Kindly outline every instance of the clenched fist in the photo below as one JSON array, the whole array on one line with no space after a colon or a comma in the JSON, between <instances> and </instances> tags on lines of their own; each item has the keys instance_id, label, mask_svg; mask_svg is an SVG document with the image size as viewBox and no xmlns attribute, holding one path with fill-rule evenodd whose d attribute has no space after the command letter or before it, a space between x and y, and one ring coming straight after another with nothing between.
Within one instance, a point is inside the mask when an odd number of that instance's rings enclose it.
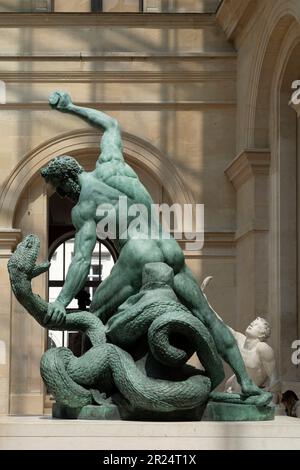
<instances>
[{"instance_id":1,"label":"clenched fist","mask_svg":"<svg viewBox=\"0 0 300 470\"><path fill-rule=\"evenodd\" d=\"M66 317L66 313L64 305L60 302L59 301L55 301L55 302L49 304L48 306L48 310L43 320L43 326L46 327L51 328L56 327L62 325L65 321Z\"/></svg>"},{"instance_id":2,"label":"clenched fist","mask_svg":"<svg viewBox=\"0 0 300 470\"><path fill-rule=\"evenodd\" d=\"M55 108L63 112L67 112L72 104L72 101L70 96L68 93L60 91L54 91L56 92L52 93L49 99L49 103L52 108Z\"/></svg>"}]
</instances>

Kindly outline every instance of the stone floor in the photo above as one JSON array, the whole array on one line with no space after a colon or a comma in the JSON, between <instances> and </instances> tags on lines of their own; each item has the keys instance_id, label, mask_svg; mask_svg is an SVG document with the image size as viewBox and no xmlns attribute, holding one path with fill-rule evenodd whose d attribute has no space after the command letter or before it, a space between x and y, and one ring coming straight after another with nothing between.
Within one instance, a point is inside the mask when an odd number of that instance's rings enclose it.
<instances>
[{"instance_id":1,"label":"stone floor","mask_svg":"<svg viewBox=\"0 0 300 470\"><path fill-rule=\"evenodd\" d=\"M46 416L19 417L15 416L0 416L0 450L64 449L93 450L105 449L134 450L141 449L152 450L167 449L172 450L207 449L211 450L222 449L300 449L300 419L277 416L275 421L263 422L182 422L178 423L154 422L96 421L54 420Z\"/></svg>"}]
</instances>

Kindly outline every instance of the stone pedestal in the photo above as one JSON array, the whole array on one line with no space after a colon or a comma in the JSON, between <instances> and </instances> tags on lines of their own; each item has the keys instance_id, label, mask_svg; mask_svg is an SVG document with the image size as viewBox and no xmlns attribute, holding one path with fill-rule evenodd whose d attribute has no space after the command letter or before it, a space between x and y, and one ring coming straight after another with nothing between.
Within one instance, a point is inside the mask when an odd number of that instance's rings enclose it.
<instances>
[{"instance_id":1,"label":"stone pedestal","mask_svg":"<svg viewBox=\"0 0 300 470\"><path fill-rule=\"evenodd\" d=\"M275 450L300 449L300 419L278 416L274 421L254 422L182 422L178 423L154 422L113 421L57 420L45 416L27 417L0 417L0 449L23 450L31 449L80 450L112 450L116 449L123 450L153 449L158 450L247 450Z\"/></svg>"},{"instance_id":2,"label":"stone pedestal","mask_svg":"<svg viewBox=\"0 0 300 470\"><path fill-rule=\"evenodd\" d=\"M242 405L229 403L225 403L209 402L207 406L205 417L207 421L220 421L224 422L233 421L239 421L243 422L252 421L265 421L274 420L275 410L275 406L260 406L248 405L244 404Z\"/></svg>"}]
</instances>

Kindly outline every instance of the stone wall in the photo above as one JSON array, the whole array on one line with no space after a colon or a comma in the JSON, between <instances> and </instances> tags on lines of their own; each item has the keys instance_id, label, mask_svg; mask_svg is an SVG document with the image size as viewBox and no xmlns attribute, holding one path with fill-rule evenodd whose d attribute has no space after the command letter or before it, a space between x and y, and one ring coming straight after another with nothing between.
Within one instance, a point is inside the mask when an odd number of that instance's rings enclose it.
<instances>
[{"instance_id":1,"label":"stone wall","mask_svg":"<svg viewBox=\"0 0 300 470\"><path fill-rule=\"evenodd\" d=\"M10 236L1 279L6 279L5 266L9 252L15 245L14 230L20 230L23 236L31 230L41 235L44 250L47 244L47 193L38 171L50 158L63 152L80 157L82 163L88 167L98 151L98 139L89 136L90 127L78 118L58 113L48 108L47 99L52 90L61 89L70 92L75 103L104 110L119 120L123 130L131 139L126 157L135 164L136 172L147 170L173 203L182 200L205 204L205 245L201 251L186 252L187 261L200 282L207 274L215 277L207 291L211 303L223 318L235 328L237 324L236 301L235 231L236 227L234 188L224 172L235 154L236 117L236 53L213 15L126 15L54 15L43 14L28 15L8 14L0 16L0 78L6 83L6 102L0 109L1 138L0 155L1 212L0 225L7 230L0 241L4 245L7 232ZM44 349L43 332L8 295L8 300L0 306L4 325L1 331L6 350L6 362L1 369L0 413L36 414L43 412L43 390L38 371L40 357ZM46 290L46 277L42 277L36 289L43 295ZM153 165L150 155L155 155L157 164ZM7 391L10 380L10 399Z\"/></svg>"},{"instance_id":2,"label":"stone wall","mask_svg":"<svg viewBox=\"0 0 300 470\"><path fill-rule=\"evenodd\" d=\"M226 173L235 185L237 206L237 233L243 232L244 236L237 239L237 305L242 327L246 325L245 311L253 317L264 314L271 321L273 330L271 341L277 353L277 358L283 389L291 388L299 392L299 368L291 362L292 342L299 337L299 224L299 202L298 198L299 186L297 135L297 116L289 104L292 93L292 82L299 78L300 22L300 3L294 0L266 0L262 1L248 0L224 0L218 12L218 20L227 36L237 49L237 113L236 156ZM244 158L256 154L254 171L249 172L249 166Z\"/></svg>"}]
</instances>

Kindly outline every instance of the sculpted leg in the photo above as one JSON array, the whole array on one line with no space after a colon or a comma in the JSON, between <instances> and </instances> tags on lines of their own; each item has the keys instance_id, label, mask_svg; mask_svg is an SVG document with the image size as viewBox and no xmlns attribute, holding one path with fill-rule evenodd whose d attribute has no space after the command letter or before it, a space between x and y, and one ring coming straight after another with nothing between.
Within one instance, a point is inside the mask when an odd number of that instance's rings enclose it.
<instances>
[{"instance_id":1,"label":"sculpted leg","mask_svg":"<svg viewBox=\"0 0 300 470\"><path fill-rule=\"evenodd\" d=\"M242 391L245 395L259 395L261 391L252 381L249 377L246 371L245 366L235 339L226 325L217 315L209 304L205 296L198 285L191 271L185 266L180 273L177 274L174 279L175 292L179 298L205 325L209 330L214 340L219 353L225 361L229 364L236 375L239 383L241 385Z\"/></svg>"},{"instance_id":2,"label":"sculpted leg","mask_svg":"<svg viewBox=\"0 0 300 470\"><path fill-rule=\"evenodd\" d=\"M116 264L108 278L103 281L97 289L90 307L90 311L94 313L105 323L119 306L129 298L132 295L138 291L138 288L134 289L132 283L133 279L130 272L124 271Z\"/></svg>"},{"instance_id":3,"label":"sculpted leg","mask_svg":"<svg viewBox=\"0 0 300 470\"><path fill-rule=\"evenodd\" d=\"M130 240L123 248L117 261L108 277L100 284L95 293L90 309L93 312L105 323L121 304L127 300L132 295L138 292L142 283L142 273L144 265L150 262L163 261L163 256L155 241L149 240Z\"/></svg>"}]
</instances>

